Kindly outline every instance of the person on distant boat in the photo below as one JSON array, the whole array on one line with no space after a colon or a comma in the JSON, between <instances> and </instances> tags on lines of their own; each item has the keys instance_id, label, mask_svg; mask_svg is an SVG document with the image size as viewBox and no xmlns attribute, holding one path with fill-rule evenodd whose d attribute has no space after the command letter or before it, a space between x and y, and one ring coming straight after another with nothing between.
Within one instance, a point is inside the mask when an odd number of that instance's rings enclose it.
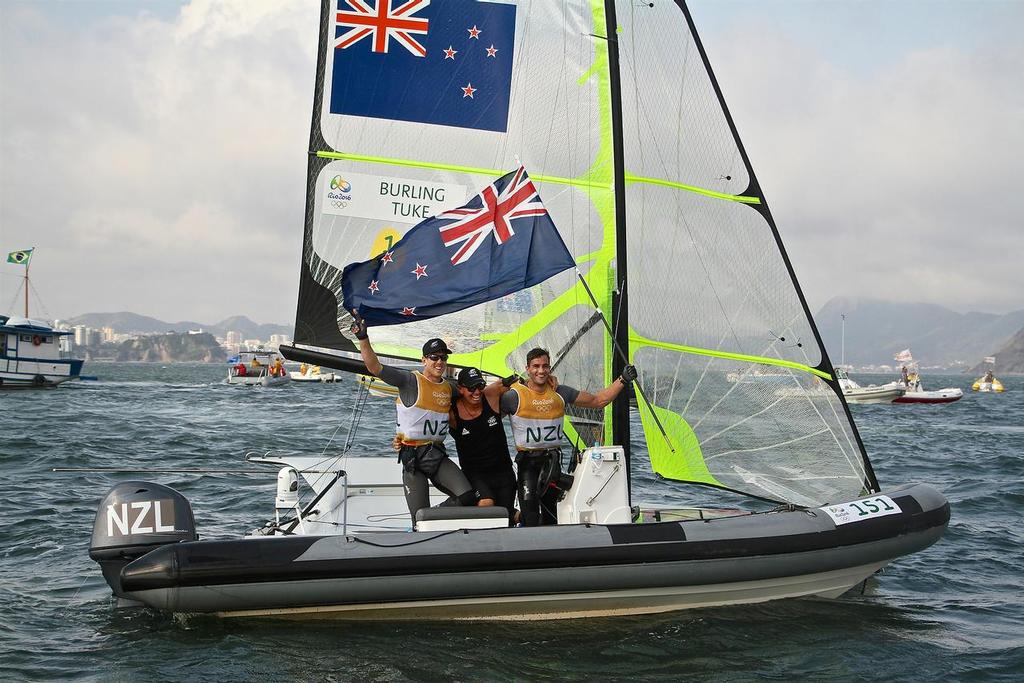
<instances>
[{"instance_id":1,"label":"person on distant boat","mask_svg":"<svg viewBox=\"0 0 1024 683\"><path fill-rule=\"evenodd\" d=\"M456 383L458 395L450 415L450 432L455 442L462 470L472 486L481 496L479 506L503 506L508 512L510 521L514 518L517 483L508 449L507 440L500 413L499 403L501 395L508 391L516 376L487 384L478 368L471 367L460 370Z\"/></svg>"},{"instance_id":2,"label":"person on distant boat","mask_svg":"<svg viewBox=\"0 0 1024 683\"><path fill-rule=\"evenodd\" d=\"M251 368L256 369L261 368L263 364L259 361L257 357L253 356L253 357L250 364Z\"/></svg>"},{"instance_id":3,"label":"person on distant boat","mask_svg":"<svg viewBox=\"0 0 1024 683\"><path fill-rule=\"evenodd\" d=\"M987 370L982 380L982 381L988 383L992 383L994 380L994 374L992 370Z\"/></svg>"},{"instance_id":4,"label":"person on distant boat","mask_svg":"<svg viewBox=\"0 0 1024 683\"><path fill-rule=\"evenodd\" d=\"M905 387L909 387L910 382L907 368L904 364L901 369L901 379L902 383Z\"/></svg>"},{"instance_id":5,"label":"person on distant boat","mask_svg":"<svg viewBox=\"0 0 1024 683\"><path fill-rule=\"evenodd\" d=\"M307 372L308 367L306 363L301 363L299 371L300 375L305 376Z\"/></svg>"},{"instance_id":6,"label":"person on distant boat","mask_svg":"<svg viewBox=\"0 0 1024 683\"><path fill-rule=\"evenodd\" d=\"M510 415L517 455L519 504L524 527L557 523L556 505L563 492L553 486L561 477L561 447L563 439L562 426L566 405L571 404L583 408L602 409L614 400L628 384L636 378L636 369L631 365L625 366L622 375L605 388L594 394L565 385L553 389L549 381L551 370L549 351L541 348L534 348L528 352L526 359L527 381L512 385L512 391L503 394L500 400L501 413Z\"/></svg>"},{"instance_id":7,"label":"person on distant boat","mask_svg":"<svg viewBox=\"0 0 1024 683\"><path fill-rule=\"evenodd\" d=\"M245 377L247 374L247 370L245 364L241 362L234 366L235 371L235 375L239 377Z\"/></svg>"},{"instance_id":8,"label":"person on distant boat","mask_svg":"<svg viewBox=\"0 0 1024 683\"><path fill-rule=\"evenodd\" d=\"M455 389L444 377L450 352L444 341L438 338L429 339L422 347L423 372L382 365L371 345L365 321L353 310L352 332L359 342L361 356L370 374L399 389L399 395L396 401L397 419L397 440L401 443L397 458L403 467L403 481L408 508L414 525L417 511L430 506L427 480L462 506L476 506L480 498L458 466L448 458L444 443L449 427L450 412L455 396Z\"/></svg>"},{"instance_id":9,"label":"person on distant boat","mask_svg":"<svg viewBox=\"0 0 1024 683\"><path fill-rule=\"evenodd\" d=\"M285 369L283 364L283 360L279 357L275 361L270 370L271 376L277 377L281 377L285 376Z\"/></svg>"}]
</instances>

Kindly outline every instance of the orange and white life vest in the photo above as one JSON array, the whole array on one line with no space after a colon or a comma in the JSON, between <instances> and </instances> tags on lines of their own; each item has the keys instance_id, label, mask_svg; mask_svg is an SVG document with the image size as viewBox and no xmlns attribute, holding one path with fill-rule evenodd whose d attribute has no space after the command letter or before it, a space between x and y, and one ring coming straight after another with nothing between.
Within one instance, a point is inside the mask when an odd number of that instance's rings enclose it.
<instances>
[{"instance_id":1,"label":"orange and white life vest","mask_svg":"<svg viewBox=\"0 0 1024 683\"><path fill-rule=\"evenodd\" d=\"M562 425L565 412L565 404L563 399L551 386L546 386L544 392L536 392L521 383L511 387L518 394L519 404L515 413L510 417L517 450L542 450L561 447L563 439Z\"/></svg>"},{"instance_id":2,"label":"orange and white life vest","mask_svg":"<svg viewBox=\"0 0 1024 683\"><path fill-rule=\"evenodd\" d=\"M397 433L402 443L409 445L421 445L432 442L438 443L443 442L448 432L449 420L449 412L451 405L451 386L445 381L436 384L417 371L412 372L417 381L417 398L413 406L405 406L400 398L396 399L397 417Z\"/></svg>"}]
</instances>

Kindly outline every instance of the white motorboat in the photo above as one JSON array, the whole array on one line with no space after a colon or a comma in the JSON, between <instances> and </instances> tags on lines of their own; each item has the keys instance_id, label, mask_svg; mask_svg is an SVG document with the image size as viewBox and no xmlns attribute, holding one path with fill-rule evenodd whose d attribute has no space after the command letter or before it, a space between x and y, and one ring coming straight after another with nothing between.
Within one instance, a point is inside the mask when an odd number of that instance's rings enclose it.
<instances>
[{"instance_id":1,"label":"white motorboat","mask_svg":"<svg viewBox=\"0 0 1024 683\"><path fill-rule=\"evenodd\" d=\"M226 383L233 385L252 386L261 386L265 387L282 385L288 382L290 378L283 365L283 361L280 355L274 352L263 350L253 350L251 351L242 351L235 357L228 360L229 366L227 374Z\"/></svg>"},{"instance_id":2,"label":"white motorboat","mask_svg":"<svg viewBox=\"0 0 1024 683\"><path fill-rule=\"evenodd\" d=\"M332 372L322 372L319 365L303 364L298 371L291 371L289 374L291 381L304 382L334 383L342 381L340 374Z\"/></svg>"},{"instance_id":3,"label":"white motorboat","mask_svg":"<svg viewBox=\"0 0 1024 683\"><path fill-rule=\"evenodd\" d=\"M906 394L906 388L900 383L895 381L881 385L870 385L865 387L850 379L845 370L836 369L836 378L845 398L848 403L872 404L877 403L890 403Z\"/></svg>"},{"instance_id":4,"label":"white motorboat","mask_svg":"<svg viewBox=\"0 0 1024 683\"><path fill-rule=\"evenodd\" d=\"M893 400L894 403L922 403L929 404L950 403L960 400L964 394L960 388L950 387L937 390L925 390L922 383L919 370L916 368L907 375L907 379L898 381L906 390L905 394Z\"/></svg>"}]
</instances>

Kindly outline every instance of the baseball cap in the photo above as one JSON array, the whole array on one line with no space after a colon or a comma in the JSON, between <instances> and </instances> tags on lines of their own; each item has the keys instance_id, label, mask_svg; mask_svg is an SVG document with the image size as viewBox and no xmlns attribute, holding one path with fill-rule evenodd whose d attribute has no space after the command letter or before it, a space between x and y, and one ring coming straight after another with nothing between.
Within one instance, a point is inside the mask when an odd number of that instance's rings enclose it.
<instances>
[{"instance_id":1,"label":"baseball cap","mask_svg":"<svg viewBox=\"0 0 1024 683\"><path fill-rule=\"evenodd\" d=\"M422 346L422 355L425 357L431 354L443 354L448 355L451 353L443 340L439 338L431 338Z\"/></svg>"},{"instance_id":2,"label":"baseball cap","mask_svg":"<svg viewBox=\"0 0 1024 683\"><path fill-rule=\"evenodd\" d=\"M486 382L483 378L481 372L476 368L473 367L464 368L458 373L457 380L457 385L470 389L477 387L482 387L486 386Z\"/></svg>"}]
</instances>

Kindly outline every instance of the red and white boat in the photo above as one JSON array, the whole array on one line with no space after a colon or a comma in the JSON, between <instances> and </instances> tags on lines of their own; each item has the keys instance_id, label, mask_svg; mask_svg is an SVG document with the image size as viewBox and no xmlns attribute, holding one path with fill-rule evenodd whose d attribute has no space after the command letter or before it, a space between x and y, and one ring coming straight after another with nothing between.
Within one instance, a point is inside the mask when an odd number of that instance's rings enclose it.
<instances>
[{"instance_id":1,"label":"red and white boat","mask_svg":"<svg viewBox=\"0 0 1024 683\"><path fill-rule=\"evenodd\" d=\"M962 390L958 388L946 388L938 390L928 391L919 388L915 390L908 388L905 394L897 398L893 399L892 403L950 403L961 399L963 394Z\"/></svg>"},{"instance_id":2,"label":"red and white boat","mask_svg":"<svg viewBox=\"0 0 1024 683\"><path fill-rule=\"evenodd\" d=\"M897 382L907 390L902 396L893 399L893 403L950 403L961 399L964 393L958 388L947 388L929 391L924 390L920 378L919 372L915 366L911 371L905 375Z\"/></svg>"}]
</instances>

